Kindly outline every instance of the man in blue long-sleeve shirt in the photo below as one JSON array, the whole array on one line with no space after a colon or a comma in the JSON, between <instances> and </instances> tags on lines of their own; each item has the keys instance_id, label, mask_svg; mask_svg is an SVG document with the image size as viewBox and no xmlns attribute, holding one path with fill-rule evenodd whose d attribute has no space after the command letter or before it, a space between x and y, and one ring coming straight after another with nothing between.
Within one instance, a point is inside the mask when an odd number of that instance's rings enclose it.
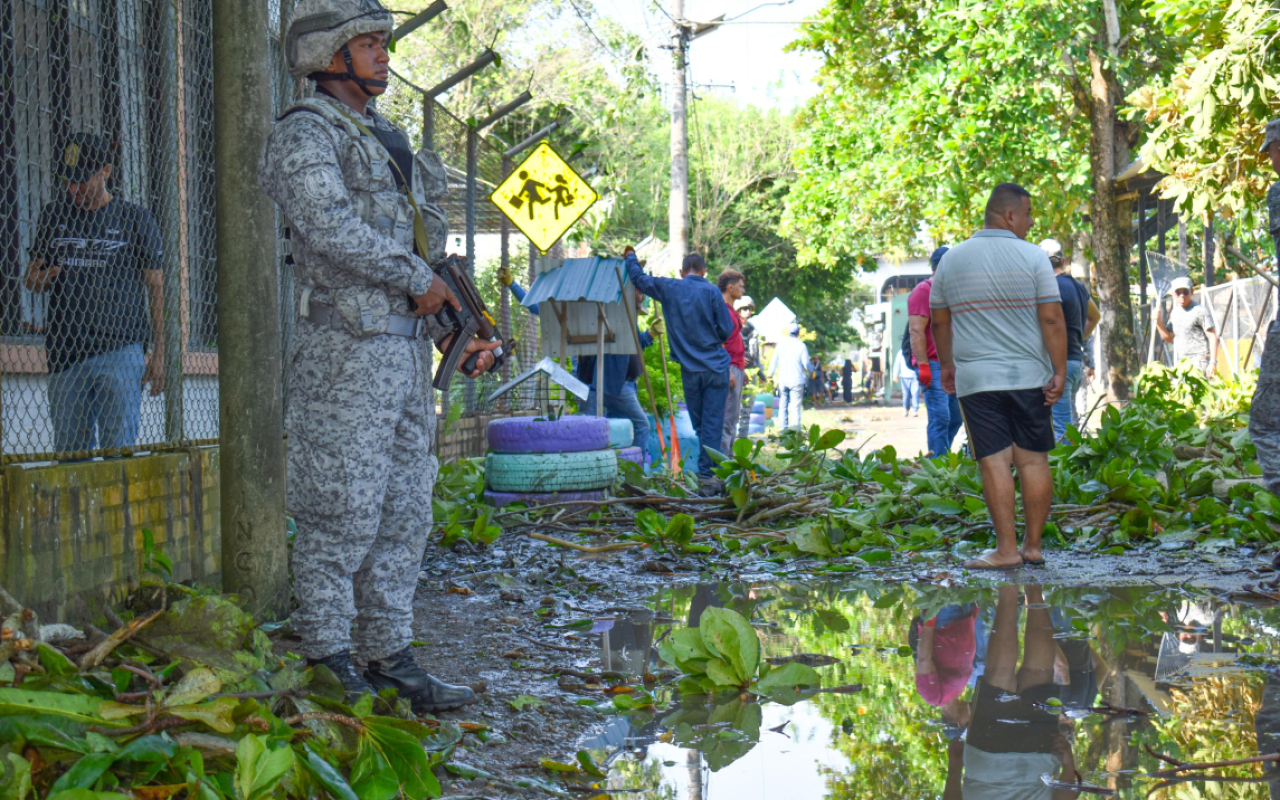
<instances>
[{"instance_id":1,"label":"man in blue long-sleeve shirt","mask_svg":"<svg viewBox=\"0 0 1280 800\"><path fill-rule=\"evenodd\" d=\"M699 455L699 476L705 480L712 478L713 463L705 448L718 448L721 442L725 406L729 389L730 358L723 345L735 329L728 307L716 286L706 280L707 264L699 254L690 254L683 260L680 279L654 278L643 271L632 247L626 247L624 256L631 281L639 291L661 302L667 324L672 358L681 365L685 398L693 425L703 448Z\"/></svg>"},{"instance_id":2,"label":"man in blue long-sleeve shirt","mask_svg":"<svg viewBox=\"0 0 1280 800\"><path fill-rule=\"evenodd\" d=\"M633 447L647 448L650 427L648 417L639 400L636 381L644 367L642 355L605 355L603 380L605 417L627 419L633 423ZM575 376L590 387L588 398L579 407L586 415L594 415L597 404L595 374L596 356L578 356ZM516 282L508 269L499 269L499 279L511 292L518 302L522 303L527 291ZM654 339L649 332L638 331L642 348L648 348ZM533 304L525 308L534 316L539 316L539 304Z\"/></svg>"}]
</instances>

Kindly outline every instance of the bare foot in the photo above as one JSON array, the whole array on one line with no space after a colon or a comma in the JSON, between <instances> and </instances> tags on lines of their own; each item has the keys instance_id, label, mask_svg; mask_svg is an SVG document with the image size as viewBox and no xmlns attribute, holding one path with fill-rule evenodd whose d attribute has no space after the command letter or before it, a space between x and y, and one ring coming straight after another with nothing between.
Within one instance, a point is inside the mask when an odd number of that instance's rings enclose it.
<instances>
[{"instance_id":1,"label":"bare foot","mask_svg":"<svg viewBox=\"0 0 1280 800\"><path fill-rule=\"evenodd\" d=\"M1043 551L1039 548L1023 548L1018 551L1024 563L1033 566L1040 566L1044 565Z\"/></svg>"},{"instance_id":2,"label":"bare foot","mask_svg":"<svg viewBox=\"0 0 1280 800\"><path fill-rule=\"evenodd\" d=\"M967 569L999 570L1017 568L1023 566L1022 556L1016 552L1011 555L1002 555L996 550L989 550L973 560L965 562L963 566Z\"/></svg>"}]
</instances>

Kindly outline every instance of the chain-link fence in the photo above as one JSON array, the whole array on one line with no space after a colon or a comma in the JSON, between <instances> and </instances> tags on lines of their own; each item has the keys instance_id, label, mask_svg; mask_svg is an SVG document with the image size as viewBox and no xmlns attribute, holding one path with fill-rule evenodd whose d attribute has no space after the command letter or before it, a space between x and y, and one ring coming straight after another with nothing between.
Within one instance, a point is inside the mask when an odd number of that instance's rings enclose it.
<instances>
[{"instance_id":1,"label":"chain-link fence","mask_svg":"<svg viewBox=\"0 0 1280 800\"><path fill-rule=\"evenodd\" d=\"M6 463L89 457L179 447L218 439L216 278L214 212L212 0L0 0L0 359L0 455ZM537 321L496 284L496 264L504 263L526 287L531 280L528 246L486 199L511 167L500 148L406 82L395 80L376 107L407 130L415 147L433 146L449 168L449 251L471 254L478 282L502 328L522 342L508 369L477 381L455 380L449 397L440 398L442 415L458 407L467 418L520 412L532 406L537 383L531 382L492 405L486 400L494 388L538 360ZM277 37L272 37L277 113L308 88L285 74ZM295 321L291 273L280 250L282 340L287 344ZM273 30L281 30L293 1L270 0ZM453 436L483 437L483 425L470 425ZM455 442L460 452L473 452L475 443Z\"/></svg>"},{"instance_id":2,"label":"chain-link fence","mask_svg":"<svg viewBox=\"0 0 1280 800\"><path fill-rule=\"evenodd\" d=\"M1235 375L1260 367L1269 322L1276 318L1276 299L1273 285L1258 275L1199 289L1193 293L1193 299L1204 306L1210 317L1219 340L1217 358L1220 373ZM1186 267L1175 259L1148 252L1152 278L1152 294L1147 308L1135 308L1142 363L1157 361L1172 366L1175 362L1175 344L1164 343L1155 324L1153 315L1158 312L1167 329L1174 300L1169 291L1172 279L1187 276Z\"/></svg>"},{"instance_id":3,"label":"chain-link fence","mask_svg":"<svg viewBox=\"0 0 1280 800\"><path fill-rule=\"evenodd\" d=\"M5 0L0 5L0 361L1 452L5 461L76 457L187 444L217 437L215 284L213 214L211 0L103 0L89 4L64 0Z\"/></svg>"}]
</instances>

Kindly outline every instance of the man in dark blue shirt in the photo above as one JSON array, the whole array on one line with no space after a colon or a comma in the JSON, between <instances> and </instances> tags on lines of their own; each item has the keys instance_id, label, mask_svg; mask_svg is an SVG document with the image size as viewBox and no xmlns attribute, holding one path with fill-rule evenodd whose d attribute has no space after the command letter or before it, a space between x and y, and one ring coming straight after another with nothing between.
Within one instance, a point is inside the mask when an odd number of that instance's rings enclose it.
<instances>
[{"instance_id":1,"label":"man in dark blue shirt","mask_svg":"<svg viewBox=\"0 0 1280 800\"><path fill-rule=\"evenodd\" d=\"M1077 423L1075 399L1084 377L1086 360L1083 347L1100 319L1100 312L1089 294L1088 288L1069 274L1064 261L1064 252L1060 243L1053 239L1045 239L1040 245L1048 257L1053 268L1061 297L1061 304L1068 335L1067 356L1067 375L1064 393L1053 406L1052 413L1055 440L1063 441L1067 426Z\"/></svg>"},{"instance_id":2,"label":"man in dark blue shirt","mask_svg":"<svg viewBox=\"0 0 1280 800\"><path fill-rule=\"evenodd\" d=\"M133 446L138 434L142 386L150 382L152 396L163 391L163 351L156 336L148 358L143 349L159 329L163 297L161 279L162 238L156 221L147 209L114 196L108 188L114 160L110 143L102 137L77 133L59 152L52 172L64 182L65 196L46 205L41 212L24 282L29 291L48 294L45 334L50 415L54 431L54 450L68 454L96 449Z\"/></svg>"},{"instance_id":3,"label":"man in dark blue shirt","mask_svg":"<svg viewBox=\"0 0 1280 800\"><path fill-rule=\"evenodd\" d=\"M654 278L643 271L632 247L627 246L624 253L630 279L637 289L661 303L669 334L672 359L681 365L686 404L702 449L699 454L699 475L704 481L711 478L714 464L704 448L718 448L721 442L725 407L730 383L730 356L723 346L735 329L729 309L717 287L706 280L707 264L699 254L685 256L681 270L682 279Z\"/></svg>"}]
</instances>

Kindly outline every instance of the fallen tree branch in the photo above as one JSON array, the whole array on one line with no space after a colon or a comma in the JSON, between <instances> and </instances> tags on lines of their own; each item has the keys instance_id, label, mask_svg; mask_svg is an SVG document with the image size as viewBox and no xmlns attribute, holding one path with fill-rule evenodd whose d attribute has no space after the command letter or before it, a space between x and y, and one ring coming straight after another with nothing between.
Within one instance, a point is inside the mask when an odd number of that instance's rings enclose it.
<instances>
[{"instance_id":1,"label":"fallen tree branch","mask_svg":"<svg viewBox=\"0 0 1280 800\"><path fill-rule=\"evenodd\" d=\"M527 533L529 537L540 541L586 553L596 554L636 548L645 546L640 542L627 542L615 543L597 546L589 546L576 543L539 533Z\"/></svg>"}]
</instances>

